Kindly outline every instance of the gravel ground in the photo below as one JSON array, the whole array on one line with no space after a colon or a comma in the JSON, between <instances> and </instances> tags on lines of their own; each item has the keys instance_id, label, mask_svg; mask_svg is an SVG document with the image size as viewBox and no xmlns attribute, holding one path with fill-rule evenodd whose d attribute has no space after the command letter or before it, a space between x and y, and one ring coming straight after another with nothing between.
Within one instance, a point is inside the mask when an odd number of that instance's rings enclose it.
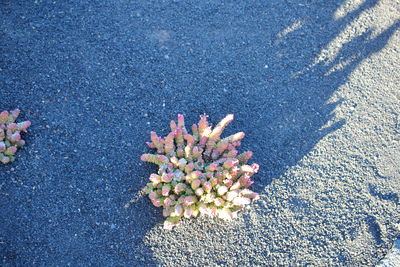
<instances>
[{"instance_id":1,"label":"gravel ground","mask_svg":"<svg viewBox=\"0 0 400 267\"><path fill-rule=\"evenodd\" d=\"M383 259L378 263L377 267L395 267L400 266L400 239L398 239L394 244L393 246L386 255L384 259Z\"/></svg>"},{"instance_id":2,"label":"gravel ground","mask_svg":"<svg viewBox=\"0 0 400 267\"><path fill-rule=\"evenodd\" d=\"M0 5L0 84L0 109L21 108L21 119L31 119L30 133L26 137L27 145L20 150L14 163L0 167L0 240L1 262L2 266L133 266L137 265L196 266L316 265L325 266L373 266L383 258L400 234L400 161L400 95L399 50L400 0L364 0L208 1L32 1L1 0ZM235 113L235 119L224 134L247 132L241 148L255 151L253 161L261 165L253 189L262 195L261 199L240 215L232 224L206 218L187 220L170 232L163 231L161 210L153 207L145 197L138 197L127 210L123 206L146 184L148 175L157 168L139 161L141 154L148 151L145 144L152 129L162 134L177 113L184 113L189 123L197 122L200 114L207 113L214 124L229 113Z\"/></svg>"}]
</instances>

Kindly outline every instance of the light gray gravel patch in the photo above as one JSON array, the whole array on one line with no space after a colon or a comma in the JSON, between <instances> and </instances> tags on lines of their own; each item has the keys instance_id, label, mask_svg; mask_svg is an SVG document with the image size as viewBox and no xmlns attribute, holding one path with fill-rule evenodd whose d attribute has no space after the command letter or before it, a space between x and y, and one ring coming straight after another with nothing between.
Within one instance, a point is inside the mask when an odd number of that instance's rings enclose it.
<instances>
[{"instance_id":1,"label":"light gray gravel patch","mask_svg":"<svg viewBox=\"0 0 400 267\"><path fill-rule=\"evenodd\" d=\"M382 260L378 263L377 267L395 267L400 266L400 239L398 239L383 260Z\"/></svg>"},{"instance_id":2,"label":"light gray gravel patch","mask_svg":"<svg viewBox=\"0 0 400 267\"><path fill-rule=\"evenodd\" d=\"M395 25L395 30L383 49L364 59L350 74L347 81L331 96L330 103L340 103L335 109L333 118L323 127L328 127L338 122L344 122L343 127L331 132L322 138L306 156L264 188L261 200L250 209L242 213L237 221L230 223L206 219L186 221L171 232L163 231L159 225L146 234L145 243L152 248L155 258L165 266L266 266L305 266L374 266L385 256L399 234L396 224L400 222L399 206L400 188L400 149L399 128L400 92L399 88L400 78L398 70L400 36ZM327 74L333 73L347 65L337 56L352 41L368 32L369 38L376 37L395 24L399 17L399 1L379 1L374 7L363 12L348 25L316 58L315 64L333 62ZM336 12L337 17L357 9L361 1L346 1Z\"/></svg>"}]
</instances>

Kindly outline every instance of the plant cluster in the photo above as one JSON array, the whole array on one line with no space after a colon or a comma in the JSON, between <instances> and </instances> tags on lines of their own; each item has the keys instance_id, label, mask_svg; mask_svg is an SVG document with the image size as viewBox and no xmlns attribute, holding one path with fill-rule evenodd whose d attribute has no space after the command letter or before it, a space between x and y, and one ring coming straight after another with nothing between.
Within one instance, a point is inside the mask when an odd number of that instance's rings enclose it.
<instances>
[{"instance_id":1,"label":"plant cluster","mask_svg":"<svg viewBox=\"0 0 400 267\"><path fill-rule=\"evenodd\" d=\"M14 154L16 153L18 147L24 146L25 142L21 137L21 132L27 132L27 128L30 126L31 122L27 121L16 123L15 122L20 113L20 109L16 109L10 112L5 110L0 113L0 162L5 164L11 162L15 160Z\"/></svg>"},{"instance_id":2,"label":"plant cluster","mask_svg":"<svg viewBox=\"0 0 400 267\"><path fill-rule=\"evenodd\" d=\"M253 153L248 151L238 155L237 147L240 146L240 140L244 137L244 133L240 132L224 138L220 137L224 129L234 118L233 114L228 114L213 130L207 121L207 115L202 115L198 124L192 125L192 134L189 134L185 127L183 115L179 114L177 124L174 120L170 122L171 132L164 138L157 136L156 132L151 132L151 142L146 142L149 147L157 150L155 154L142 154L141 160L159 165L158 173L151 174L149 178L151 182L146 185L145 189L153 205L157 207L163 207L163 216L167 218L164 223L164 229L172 229L183 217L187 218L196 217L201 214L228 220L236 218L238 212L253 201L258 199L259 195L247 188L253 183L249 178L260 169L258 164L246 165Z\"/></svg>"}]
</instances>

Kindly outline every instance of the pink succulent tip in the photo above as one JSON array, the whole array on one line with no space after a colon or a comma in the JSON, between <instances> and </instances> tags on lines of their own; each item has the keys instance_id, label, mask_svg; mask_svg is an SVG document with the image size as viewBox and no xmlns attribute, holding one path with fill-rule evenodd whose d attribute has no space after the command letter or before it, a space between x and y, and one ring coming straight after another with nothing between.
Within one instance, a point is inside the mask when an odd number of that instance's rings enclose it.
<instances>
[{"instance_id":1,"label":"pink succulent tip","mask_svg":"<svg viewBox=\"0 0 400 267\"><path fill-rule=\"evenodd\" d=\"M21 138L21 136L19 132L18 131L16 132L15 133L11 135L10 140L10 141L15 143L16 142L20 140Z\"/></svg>"},{"instance_id":2,"label":"pink succulent tip","mask_svg":"<svg viewBox=\"0 0 400 267\"><path fill-rule=\"evenodd\" d=\"M15 119L19 116L20 112L20 111L18 108L12 111L11 112L12 117Z\"/></svg>"},{"instance_id":3,"label":"pink succulent tip","mask_svg":"<svg viewBox=\"0 0 400 267\"><path fill-rule=\"evenodd\" d=\"M162 201L159 199L154 199L156 200L152 200L152 202L155 207L159 207L162 206Z\"/></svg>"},{"instance_id":4,"label":"pink succulent tip","mask_svg":"<svg viewBox=\"0 0 400 267\"><path fill-rule=\"evenodd\" d=\"M240 206L246 205L251 203L251 200L249 198L243 197L235 197L237 198L233 199L232 203L235 205Z\"/></svg>"},{"instance_id":5,"label":"pink succulent tip","mask_svg":"<svg viewBox=\"0 0 400 267\"><path fill-rule=\"evenodd\" d=\"M164 200L164 205L167 207L169 207L172 203L171 197L170 199L169 197Z\"/></svg>"},{"instance_id":6,"label":"pink succulent tip","mask_svg":"<svg viewBox=\"0 0 400 267\"><path fill-rule=\"evenodd\" d=\"M217 191L217 193L221 196L225 194L228 190L229 189L225 186L220 186Z\"/></svg>"},{"instance_id":7,"label":"pink succulent tip","mask_svg":"<svg viewBox=\"0 0 400 267\"><path fill-rule=\"evenodd\" d=\"M162 195L164 196L168 196L171 189L171 186L169 185L164 185L162 188Z\"/></svg>"},{"instance_id":8,"label":"pink succulent tip","mask_svg":"<svg viewBox=\"0 0 400 267\"><path fill-rule=\"evenodd\" d=\"M10 158L6 157L3 157L1 160L2 163L6 164L10 162Z\"/></svg>"},{"instance_id":9,"label":"pink succulent tip","mask_svg":"<svg viewBox=\"0 0 400 267\"><path fill-rule=\"evenodd\" d=\"M7 125L7 129L13 131L17 129L17 124L15 123L11 123Z\"/></svg>"},{"instance_id":10,"label":"pink succulent tip","mask_svg":"<svg viewBox=\"0 0 400 267\"><path fill-rule=\"evenodd\" d=\"M168 208L164 208L166 209L163 209L163 216L166 217L170 216L171 212L172 211Z\"/></svg>"},{"instance_id":11,"label":"pink succulent tip","mask_svg":"<svg viewBox=\"0 0 400 267\"><path fill-rule=\"evenodd\" d=\"M192 189L195 190L200 186L201 182L201 180L197 179L193 181L192 180L191 185Z\"/></svg>"},{"instance_id":12,"label":"pink succulent tip","mask_svg":"<svg viewBox=\"0 0 400 267\"><path fill-rule=\"evenodd\" d=\"M195 190L195 194L200 197L201 196L205 193L204 192L203 188L200 187Z\"/></svg>"},{"instance_id":13,"label":"pink succulent tip","mask_svg":"<svg viewBox=\"0 0 400 267\"><path fill-rule=\"evenodd\" d=\"M1 112L0 115L0 123L5 121L8 117L9 116L9 112L6 110L5 110Z\"/></svg>"},{"instance_id":14,"label":"pink succulent tip","mask_svg":"<svg viewBox=\"0 0 400 267\"><path fill-rule=\"evenodd\" d=\"M17 150L17 147L16 146L12 146L8 148L4 153L7 155L11 156L15 154Z\"/></svg>"},{"instance_id":15,"label":"pink succulent tip","mask_svg":"<svg viewBox=\"0 0 400 267\"><path fill-rule=\"evenodd\" d=\"M153 149L156 148L154 144L150 142L146 142L146 144L148 147Z\"/></svg>"},{"instance_id":16,"label":"pink succulent tip","mask_svg":"<svg viewBox=\"0 0 400 267\"><path fill-rule=\"evenodd\" d=\"M165 174L161 176L162 183L163 182L167 183L171 182L174 175L171 173L167 173L169 174Z\"/></svg>"},{"instance_id":17,"label":"pink succulent tip","mask_svg":"<svg viewBox=\"0 0 400 267\"><path fill-rule=\"evenodd\" d=\"M0 152L3 151L7 150L6 149L6 144L4 142L0 142Z\"/></svg>"},{"instance_id":18,"label":"pink succulent tip","mask_svg":"<svg viewBox=\"0 0 400 267\"><path fill-rule=\"evenodd\" d=\"M189 206L197 202L197 201L196 197L192 196L186 196L184 200L184 204L187 206Z\"/></svg>"},{"instance_id":19,"label":"pink succulent tip","mask_svg":"<svg viewBox=\"0 0 400 267\"><path fill-rule=\"evenodd\" d=\"M148 199L155 200L157 197L157 193L153 191L151 192L150 192L148 196L150 198Z\"/></svg>"},{"instance_id":20,"label":"pink succulent tip","mask_svg":"<svg viewBox=\"0 0 400 267\"><path fill-rule=\"evenodd\" d=\"M26 133L26 129L31 125L31 122L29 121L25 121L17 124L13 123L8 126L11 127L15 129L17 129L21 131L25 131Z\"/></svg>"},{"instance_id":21,"label":"pink succulent tip","mask_svg":"<svg viewBox=\"0 0 400 267\"><path fill-rule=\"evenodd\" d=\"M259 165L255 163L254 162L251 166L253 169L254 173L257 173L259 169Z\"/></svg>"},{"instance_id":22,"label":"pink succulent tip","mask_svg":"<svg viewBox=\"0 0 400 267\"><path fill-rule=\"evenodd\" d=\"M171 216L176 217L181 216L183 212L183 209L182 205L178 204L179 205L176 205L172 213L171 212Z\"/></svg>"},{"instance_id":23,"label":"pink succulent tip","mask_svg":"<svg viewBox=\"0 0 400 267\"><path fill-rule=\"evenodd\" d=\"M191 207L187 207L184 212L184 217L186 218L190 218L193 214L193 209Z\"/></svg>"}]
</instances>

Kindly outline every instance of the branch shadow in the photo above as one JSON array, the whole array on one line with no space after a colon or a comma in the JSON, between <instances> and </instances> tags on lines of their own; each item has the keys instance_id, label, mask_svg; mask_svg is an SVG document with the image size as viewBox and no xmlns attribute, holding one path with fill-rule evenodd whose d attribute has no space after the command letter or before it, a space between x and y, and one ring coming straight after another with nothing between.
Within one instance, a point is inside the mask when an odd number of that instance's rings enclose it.
<instances>
[{"instance_id":1,"label":"branch shadow","mask_svg":"<svg viewBox=\"0 0 400 267\"><path fill-rule=\"evenodd\" d=\"M166 23L153 30L148 42L154 49L153 57L157 63L143 70L137 69L145 79L141 83L143 88L154 88L149 93L155 106L148 109L149 120L163 122L165 117L175 119L176 113L183 113L194 123L197 119L198 114L207 113L215 124L228 113L235 113L235 119L227 130L226 135L238 131L244 131L247 135L242 144L242 149L249 149L255 151L253 161L260 163L261 171L255 178L255 186L260 190L300 160L325 136L343 126L344 120L334 121L334 110L344 99L333 102L330 100L361 62L382 49L399 26L399 21L381 33L373 37L371 28L346 42L340 35L346 27L350 27L361 14L377 5L378 0L366 0L357 8L338 19L333 18L335 13L343 1L327 4L320 2L303 1L289 4L273 1L257 8L257 15L247 10L246 4L236 6L235 11L230 10L230 5L224 7L228 19L210 7L205 19L195 19L200 16L197 12L176 19L183 27L175 29L176 25ZM324 53L329 53L330 45L334 41L342 47L333 53L331 61ZM164 15L170 11L161 8L156 11ZM184 24L189 16L193 24ZM159 33L169 38L158 38Z\"/></svg>"}]
</instances>

